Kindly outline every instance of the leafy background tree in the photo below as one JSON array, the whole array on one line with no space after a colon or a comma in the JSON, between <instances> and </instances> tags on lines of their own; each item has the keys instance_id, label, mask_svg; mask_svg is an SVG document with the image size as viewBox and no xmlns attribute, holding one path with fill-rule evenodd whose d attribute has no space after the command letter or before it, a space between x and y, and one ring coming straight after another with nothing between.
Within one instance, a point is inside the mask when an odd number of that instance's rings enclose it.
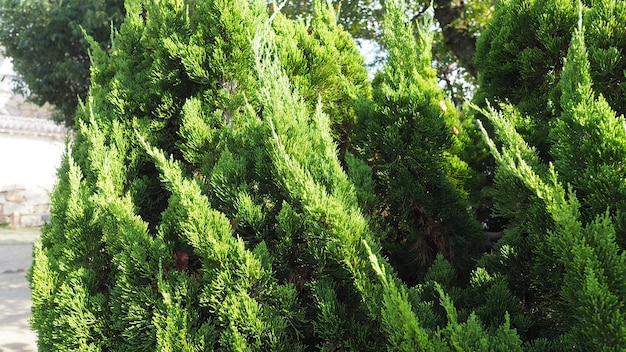
<instances>
[{"instance_id":1,"label":"leafy background tree","mask_svg":"<svg viewBox=\"0 0 626 352\"><path fill-rule=\"evenodd\" d=\"M78 102L85 99L90 86L89 77L90 58L88 52L89 46L84 33L90 34L106 50L110 50L111 29L118 27L124 18L123 0L91 1L70 0L66 1L28 0L1 0L0 5L0 44L3 48L5 56L12 58L14 67L19 76L16 90L38 105L51 104L55 109L54 119L71 127Z\"/></svg>"}]
</instances>

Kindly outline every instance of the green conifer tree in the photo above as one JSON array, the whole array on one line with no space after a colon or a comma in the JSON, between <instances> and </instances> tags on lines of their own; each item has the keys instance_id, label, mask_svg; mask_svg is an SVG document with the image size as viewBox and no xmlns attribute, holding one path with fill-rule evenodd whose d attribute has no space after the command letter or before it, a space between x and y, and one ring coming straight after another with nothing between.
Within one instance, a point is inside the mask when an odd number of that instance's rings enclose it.
<instances>
[{"instance_id":1,"label":"green conifer tree","mask_svg":"<svg viewBox=\"0 0 626 352\"><path fill-rule=\"evenodd\" d=\"M564 189L554 168L539 168L540 172L536 172L531 162L527 163L524 155L531 151L518 134L510 143L502 147L500 152L492 141L488 141L498 163L499 180L517 180L519 195L527 204L525 217L521 211L516 219L517 226L512 226L498 246L498 253L484 262L490 270L509 279L513 283L509 287L517 299L524 304L525 311L534 324L526 336L529 341L559 350L568 350L574 348L601 350L623 349L625 345L624 322L624 285L623 276L626 272L626 258L617 245L614 228L607 214L599 215L591 222L585 225L581 221L580 204L573 193ZM516 133L509 122L501 115L492 112L490 116L498 133ZM519 280L524 280L530 288L523 291L519 289ZM518 204L502 204L499 209L515 209ZM516 269L515 265L527 265Z\"/></svg>"},{"instance_id":2,"label":"green conifer tree","mask_svg":"<svg viewBox=\"0 0 626 352\"><path fill-rule=\"evenodd\" d=\"M357 149L362 158L368 162L373 171L374 187L379 202L374 207L376 220L385 236L384 245L389 252L391 261L404 279L414 283L419 282L439 252L453 263L458 275L467 280L475 259L483 252L485 238L479 224L472 217L467 200L463 198L463 184L470 174L468 166L450 152L461 143L457 138L460 126L456 111L437 84L435 71L431 66L431 38L428 32L428 22L420 24L415 38L410 24L406 25L401 6L391 0L387 6L385 43L389 53L386 65L374 80L373 100L363 104L360 111Z\"/></svg>"},{"instance_id":3,"label":"green conifer tree","mask_svg":"<svg viewBox=\"0 0 626 352\"><path fill-rule=\"evenodd\" d=\"M541 161L535 149L529 146L515 129L516 112L512 109L505 110L504 114L493 111L483 111L491 120L502 146L498 148L494 142L486 138L498 166L496 173L496 214L511 219L504 237L496 247L496 253L482 261L486 271L504 278L510 293L505 296L522 304L524 314L531 324L524 335L529 348L536 350L623 350L626 342L624 312L626 257L620 245L615 225L618 204L614 204L607 197L602 204L588 193L602 192L602 188L589 186L589 178L599 177L604 187L620 187L613 173L606 171L589 174L583 169L620 171L619 167L612 168L613 159L623 138L613 125L623 126L602 97L596 98L592 88L586 52L581 10L561 79L563 114L557 118L553 131L555 164L548 166ZM585 143L585 135L595 139L593 145ZM582 141L573 136L582 136Z\"/></svg>"},{"instance_id":4,"label":"green conifer tree","mask_svg":"<svg viewBox=\"0 0 626 352\"><path fill-rule=\"evenodd\" d=\"M33 324L40 332L40 347L45 350L78 348L145 350L186 348L200 350L224 347L264 350L297 349L303 310L284 306L282 317L258 302L267 299L281 306L296 304L294 281L278 287L270 274L273 266L262 241L275 230L276 205L283 199L272 185L267 156L260 148L259 139L268 137L253 120L237 118L246 109L258 109L253 55L250 44L252 31L270 18L263 3L162 1L151 3L127 1L127 18L115 39L110 57L93 45L92 94L77 116L77 131L56 188L54 217L44 232L31 277L35 303L34 310L50 307L34 315ZM313 58L332 50L346 62L358 52L331 20L320 20L313 28L335 30L339 36L326 35L329 45L314 45ZM329 79L351 82L368 81L365 68L348 70L339 64L333 73L316 78L315 101ZM52 314L62 302L57 296L74 283L86 292L73 298L83 312ZM326 68L312 60L301 60L301 71L319 72ZM202 237L216 248L198 242L198 232L213 228L215 240ZM206 261L221 258L234 273ZM290 29L305 39L307 28L300 25ZM92 335L82 326L91 322L101 333ZM177 176L180 172L187 177L194 175L199 184ZM160 154L172 155L176 161L165 162ZM300 51L297 40L284 42ZM211 209L227 210L228 219ZM72 257L71 265L55 262ZM144 144L158 147L160 152L145 148ZM330 45L339 38L339 50ZM139 143L135 130L146 140ZM201 190L211 198L197 197ZM202 287L220 288L211 293ZM251 242L246 250L241 239ZM328 89L337 89L336 84L327 84ZM69 235L76 237L71 241L62 239ZM318 8L329 13L329 6ZM354 75L353 81L342 72ZM337 92L323 96L341 96ZM356 96L356 88L348 92ZM240 239L232 236L234 230Z\"/></svg>"},{"instance_id":5,"label":"green conifer tree","mask_svg":"<svg viewBox=\"0 0 626 352\"><path fill-rule=\"evenodd\" d=\"M543 159L550 160L550 120L561 113L561 89L559 84L565 58L572 41L572 32L577 20L577 0L536 1L532 0L507 0L498 2L491 22L478 39L475 62L479 72L479 87L474 101L481 106L487 98L491 103L507 102L516 106L524 118L515 121L517 130L522 134L531 146L535 146ZM583 21L587 29L585 33L589 55L589 73L598 93L602 94L610 106L621 115L626 111L626 92L624 87L626 63L619 54L626 49L626 38L623 34L623 24L626 19L626 4L618 0L602 0L598 1L584 1Z\"/></svg>"},{"instance_id":6,"label":"green conifer tree","mask_svg":"<svg viewBox=\"0 0 626 352\"><path fill-rule=\"evenodd\" d=\"M570 49L560 81L562 114L556 119L551 131L552 147L551 152L554 159L554 164L563 181L572 185L582 205L583 218L586 222L591 221L598 215L610 211L618 232L618 241L622 249L626 247L626 219L624 215L626 211L626 184L624 179L626 172L624 162L626 158L626 133L623 116L618 116L601 93L596 97L595 86L592 82L583 28L579 23L579 28L572 39Z\"/></svg>"},{"instance_id":7,"label":"green conifer tree","mask_svg":"<svg viewBox=\"0 0 626 352\"><path fill-rule=\"evenodd\" d=\"M266 60L271 56L258 40L260 48L257 64L261 84L260 99L264 109L264 120L269 125L271 136L266 147L270 152L278 187L287 196L282 206L287 210L284 219L290 222L297 219L301 226L300 235L308 244L303 250L305 257L312 257L311 268L313 291L318 311L314 320L327 346L319 346L323 351L344 348L351 350L379 350L383 348L399 351L438 351L452 349L488 350L492 348L519 350L521 343L515 331L511 329L507 318L495 332L487 330L473 314L465 321L459 322L453 304L437 283L432 283L439 293L437 304L441 303L447 317L447 324L440 330L433 319L422 319L434 316L429 303L421 300L422 285L409 289L398 278L394 269L383 259L373 231L368 227L353 184L341 167L328 126L327 117L320 108L312 115L305 114L305 105L296 94L291 92L287 78L273 60ZM389 6L389 17L397 17L401 7Z\"/></svg>"},{"instance_id":8,"label":"green conifer tree","mask_svg":"<svg viewBox=\"0 0 626 352\"><path fill-rule=\"evenodd\" d=\"M351 105L370 96L368 83L356 63L356 51L333 21L330 4L318 4L319 22L310 22L321 34L308 36L309 27L288 22L278 13L269 13L264 2L232 1L127 0L127 18L113 39L113 51L109 56L94 44L91 94L76 116L77 130L64 158L53 197L53 216L35 247L33 266L29 274L33 296L33 326L38 332L40 350L147 351L204 351L395 350L520 350L521 341L504 312L501 322L486 326L471 312L459 314L448 291L454 292L452 266L440 255L424 284L407 286L381 252L377 228L370 225L364 207L373 203L372 172L362 161L341 149L356 111ZM332 54L345 64L326 68L318 61ZM403 81L398 65L409 61L392 61L388 69ZM398 19L401 7L397 5L388 17Z\"/></svg>"}]
</instances>

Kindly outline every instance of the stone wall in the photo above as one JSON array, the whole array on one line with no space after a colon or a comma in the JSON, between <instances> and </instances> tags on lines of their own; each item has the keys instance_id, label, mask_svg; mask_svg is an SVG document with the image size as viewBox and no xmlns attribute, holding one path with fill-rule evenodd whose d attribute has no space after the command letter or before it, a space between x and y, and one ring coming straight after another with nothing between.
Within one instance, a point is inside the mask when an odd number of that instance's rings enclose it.
<instances>
[{"instance_id":1,"label":"stone wall","mask_svg":"<svg viewBox=\"0 0 626 352\"><path fill-rule=\"evenodd\" d=\"M50 203L49 190L42 187L28 187L25 185L11 185L9 186L0 186L0 225L13 228L34 227L42 226L49 218L50 210Z\"/></svg>"}]
</instances>

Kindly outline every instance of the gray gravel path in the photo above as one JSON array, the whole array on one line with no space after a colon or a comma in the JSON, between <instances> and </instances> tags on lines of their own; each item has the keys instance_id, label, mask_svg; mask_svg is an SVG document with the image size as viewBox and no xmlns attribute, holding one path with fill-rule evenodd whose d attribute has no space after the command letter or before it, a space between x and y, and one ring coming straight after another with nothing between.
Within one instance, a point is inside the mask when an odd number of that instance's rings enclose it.
<instances>
[{"instance_id":1,"label":"gray gravel path","mask_svg":"<svg viewBox=\"0 0 626 352\"><path fill-rule=\"evenodd\" d=\"M32 262L32 243L39 235L39 229L23 230L16 230L0 229L0 352L19 351L25 352L36 351L36 334L30 328L28 320L31 315L31 301L30 290L25 276Z\"/></svg>"}]
</instances>

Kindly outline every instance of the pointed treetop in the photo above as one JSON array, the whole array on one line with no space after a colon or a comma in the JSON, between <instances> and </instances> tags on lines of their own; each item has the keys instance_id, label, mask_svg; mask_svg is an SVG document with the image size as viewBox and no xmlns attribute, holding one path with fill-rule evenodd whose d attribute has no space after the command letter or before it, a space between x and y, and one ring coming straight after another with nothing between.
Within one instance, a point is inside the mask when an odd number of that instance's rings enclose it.
<instances>
[{"instance_id":1,"label":"pointed treetop","mask_svg":"<svg viewBox=\"0 0 626 352\"><path fill-rule=\"evenodd\" d=\"M431 49L432 43L432 36L428 30L432 20L429 15L417 26L417 38L415 38L413 31L413 27L406 17L405 4L404 0L386 0L385 3L387 9L387 13L385 17L385 40L389 55L387 68L398 68L406 72L405 76L411 77L417 74L429 77L436 77L436 71L431 67L432 55Z\"/></svg>"},{"instance_id":2,"label":"pointed treetop","mask_svg":"<svg viewBox=\"0 0 626 352\"><path fill-rule=\"evenodd\" d=\"M593 97L592 83L590 73L590 66L585 42L584 33L582 3L579 0L578 13L579 17L577 26L574 30L566 61L565 59L561 82L562 89L561 104L566 111L571 109L584 101L590 101Z\"/></svg>"}]
</instances>

